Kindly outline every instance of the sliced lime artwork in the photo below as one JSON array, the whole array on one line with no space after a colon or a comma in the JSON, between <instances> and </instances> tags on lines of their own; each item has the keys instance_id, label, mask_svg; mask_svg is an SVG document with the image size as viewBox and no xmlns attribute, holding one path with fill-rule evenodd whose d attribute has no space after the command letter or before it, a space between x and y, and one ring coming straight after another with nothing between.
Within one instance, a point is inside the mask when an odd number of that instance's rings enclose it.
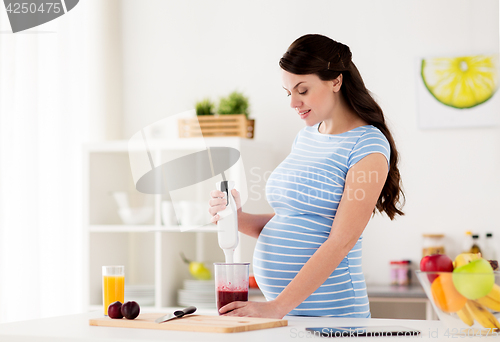
<instances>
[{"instance_id":1,"label":"sliced lime artwork","mask_svg":"<svg viewBox=\"0 0 500 342\"><path fill-rule=\"evenodd\" d=\"M417 89L418 93L419 126L423 128L474 127L497 125L500 121L497 114L500 107L500 103L497 92L499 83L499 56L495 54L483 54L453 57L435 57L423 58L419 60L419 71L420 75Z\"/></svg>"},{"instance_id":2,"label":"sliced lime artwork","mask_svg":"<svg viewBox=\"0 0 500 342\"><path fill-rule=\"evenodd\" d=\"M469 56L450 58L443 57L439 58L431 58L422 60L421 72L422 78L426 87L433 96L440 102L445 105L460 109L471 108L487 101L491 98L497 89L498 81L497 56L478 55L474 56Z\"/></svg>"}]
</instances>

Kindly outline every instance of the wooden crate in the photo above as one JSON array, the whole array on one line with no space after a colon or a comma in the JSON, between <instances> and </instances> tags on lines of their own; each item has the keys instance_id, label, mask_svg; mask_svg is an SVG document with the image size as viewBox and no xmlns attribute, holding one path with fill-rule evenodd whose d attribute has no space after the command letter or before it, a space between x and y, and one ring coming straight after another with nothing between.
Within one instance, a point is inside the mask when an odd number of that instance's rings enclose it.
<instances>
[{"instance_id":1,"label":"wooden crate","mask_svg":"<svg viewBox=\"0 0 500 342\"><path fill-rule=\"evenodd\" d=\"M224 137L235 136L245 138L254 138L254 130L255 120L248 120L244 114L238 114L236 115L201 115L194 118L180 119L178 120L179 138L200 137Z\"/></svg>"}]
</instances>

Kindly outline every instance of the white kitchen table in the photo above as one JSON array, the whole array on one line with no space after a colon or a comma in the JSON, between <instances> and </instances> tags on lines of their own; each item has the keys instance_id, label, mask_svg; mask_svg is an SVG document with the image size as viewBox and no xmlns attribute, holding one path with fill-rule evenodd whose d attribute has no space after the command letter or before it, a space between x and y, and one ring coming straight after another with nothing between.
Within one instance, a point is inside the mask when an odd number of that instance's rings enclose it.
<instances>
[{"instance_id":1,"label":"white kitchen table","mask_svg":"<svg viewBox=\"0 0 500 342\"><path fill-rule=\"evenodd\" d=\"M95 311L90 313L0 324L0 342L71 342L84 341L107 342L119 341L123 342L142 341L154 341L185 342L193 341L214 342L249 342L286 341L309 340L313 338L319 338L306 331L306 327L364 326L402 326L422 331L419 337L363 337L361 341L373 340L378 341L414 340L445 341L458 341L465 339L472 341L499 341L499 337L456 337L446 336L446 328L440 321L430 320L363 319L347 318L308 317L286 316L289 326L283 327L236 333L209 333L155 330L89 326L89 319L102 317L102 311ZM165 308L165 313L172 312L180 308ZM199 310L197 314L208 314L207 310Z\"/></svg>"}]
</instances>

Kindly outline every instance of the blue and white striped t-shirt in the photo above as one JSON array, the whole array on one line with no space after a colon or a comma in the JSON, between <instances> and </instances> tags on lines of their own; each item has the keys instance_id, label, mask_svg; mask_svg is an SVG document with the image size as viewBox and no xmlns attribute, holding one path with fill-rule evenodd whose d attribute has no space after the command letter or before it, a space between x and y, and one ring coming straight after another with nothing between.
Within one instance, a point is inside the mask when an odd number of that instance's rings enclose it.
<instances>
[{"instance_id":1,"label":"blue and white striped t-shirt","mask_svg":"<svg viewBox=\"0 0 500 342\"><path fill-rule=\"evenodd\" d=\"M297 135L290 154L274 171L269 178L266 185L266 197L276 214L263 228L256 245L253 260L254 274L259 286L268 301L275 299L328 237L343 193L346 176L349 169L364 157L372 153L381 153L390 161L390 147L386 138L380 130L370 125L358 127L350 131L335 135L319 133L317 124L302 129ZM355 245L327 280L302 303L288 314L292 315L356 317L361 318L371 317L365 282L361 267L362 235Z\"/></svg>"}]
</instances>

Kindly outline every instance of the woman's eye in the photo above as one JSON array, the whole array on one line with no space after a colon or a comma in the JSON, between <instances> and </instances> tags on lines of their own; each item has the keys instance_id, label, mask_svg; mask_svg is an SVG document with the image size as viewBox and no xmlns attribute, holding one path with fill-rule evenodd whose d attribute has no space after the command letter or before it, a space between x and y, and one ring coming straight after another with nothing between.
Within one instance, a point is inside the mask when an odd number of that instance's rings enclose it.
<instances>
[{"instance_id":1,"label":"woman's eye","mask_svg":"<svg viewBox=\"0 0 500 342\"><path fill-rule=\"evenodd\" d=\"M299 92L300 95L305 95L307 92L307 90L306 90L302 92Z\"/></svg>"}]
</instances>

